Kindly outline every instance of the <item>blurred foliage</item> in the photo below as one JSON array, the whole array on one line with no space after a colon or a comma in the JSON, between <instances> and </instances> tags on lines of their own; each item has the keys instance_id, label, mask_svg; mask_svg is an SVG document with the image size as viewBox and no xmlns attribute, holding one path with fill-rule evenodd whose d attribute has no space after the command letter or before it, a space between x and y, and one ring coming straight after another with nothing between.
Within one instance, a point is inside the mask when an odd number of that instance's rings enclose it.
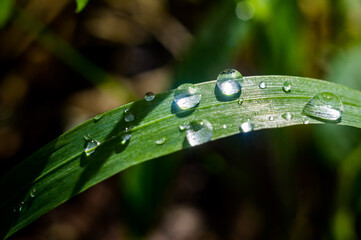
<instances>
[{"instance_id":1,"label":"blurred foliage","mask_svg":"<svg viewBox=\"0 0 361 240\"><path fill-rule=\"evenodd\" d=\"M76 0L77 6L76 12L78 13L82 11L84 9L88 2L88 0Z\"/></svg>"},{"instance_id":2,"label":"blurred foliage","mask_svg":"<svg viewBox=\"0 0 361 240\"><path fill-rule=\"evenodd\" d=\"M0 145L1 174L65 130L95 115L127 102L135 95L142 97L146 91L161 92L185 82L199 82L214 79L222 69L232 67L237 68L244 75L281 74L314 77L335 82L361 90L361 49L361 2L357 0L297 0L289 1L273 0L212 1L198 0L114 0L90 1L81 14L74 14L75 0L48 1L44 0L16 1L16 6L30 17L26 21L18 11L11 13L13 1L3 0L0 4ZM344 127L327 125L314 127L308 126L262 131L221 140L130 169L119 177L114 191L119 189L119 199L108 208L118 209L115 218L104 227L101 220L94 220L93 227L85 228L76 217L81 215L71 207L83 199L82 204L96 203L90 190L61 207L62 215L56 210L19 234L18 238L39 239L40 232L46 232L50 238L69 239L65 232L72 232L71 239L130 239L134 236L154 239L361 239L361 202L360 130ZM115 97L101 86L107 75L124 91ZM77 1L77 12L82 9L88 1ZM60 215L69 221L53 220Z\"/></svg>"}]
</instances>

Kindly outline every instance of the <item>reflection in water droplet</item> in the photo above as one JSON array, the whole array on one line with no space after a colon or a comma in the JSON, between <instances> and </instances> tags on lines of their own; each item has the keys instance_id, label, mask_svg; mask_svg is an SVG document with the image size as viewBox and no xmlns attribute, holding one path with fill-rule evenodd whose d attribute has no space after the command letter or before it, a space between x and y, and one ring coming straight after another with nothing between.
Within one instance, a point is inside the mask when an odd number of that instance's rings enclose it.
<instances>
[{"instance_id":1,"label":"reflection in water droplet","mask_svg":"<svg viewBox=\"0 0 361 240\"><path fill-rule=\"evenodd\" d=\"M323 121L336 123L340 121L343 109L343 104L340 98L336 95L332 93L327 92L323 92L323 93L316 94L313 98L309 100L303 109L303 114Z\"/></svg>"},{"instance_id":2,"label":"reflection in water droplet","mask_svg":"<svg viewBox=\"0 0 361 240\"><path fill-rule=\"evenodd\" d=\"M167 138L165 137L164 137L160 139L155 142L157 145L162 145L166 142Z\"/></svg>"},{"instance_id":3,"label":"reflection in water droplet","mask_svg":"<svg viewBox=\"0 0 361 240\"><path fill-rule=\"evenodd\" d=\"M307 125L308 123L309 125L309 120L308 119L304 119L303 122L303 124Z\"/></svg>"},{"instance_id":4,"label":"reflection in water droplet","mask_svg":"<svg viewBox=\"0 0 361 240\"><path fill-rule=\"evenodd\" d=\"M194 107L199 103L201 99L201 95L200 91L198 87L192 84L184 84L182 85L181 85L175 90L174 95L174 101L180 109L184 110L189 109Z\"/></svg>"},{"instance_id":5,"label":"reflection in water droplet","mask_svg":"<svg viewBox=\"0 0 361 240\"><path fill-rule=\"evenodd\" d=\"M131 113L130 113L129 109L125 109L124 112L124 119L126 122L130 122L134 121L135 118L133 114Z\"/></svg>"},{"instance_id":6,"label":"reflection in water droplet","mask_svg":"<svg viewBox=\"0 0 361 240\"><path fill-rule=\"evenodd\" d=\"M282 117L284 119L288 121L292 120L293 118L293 114L289 112L287 112L283 114Z\"/></svg>"},{"instance_id":7,"label":"reflection in water droplet","mask_svg":"<svg viewBox=\"0 0 361 240\"><path fill-rule=\"evenodd\" d=\"M237 18L244 21L248 21L249 20L254 16L255 12L255 8L252 2L250 1L244 0L246 1L240 1L237 5L235 11Z\"/></svg>"},{"instance_id":8,"label":"reflection in water droplet","mask_svg":"<svg viewBox=\"0 0 361 240\"><path fill-rule=\"evenodd\" d=\"M95 122L98 121L103 117L104 113L102 113L97 115L93 118Z\"/></svg>"},{"instance_id":9,"label":"reflection in water droplet","mask_svg":"<svg viewBox=\"0 0 361 240\"><path fill-rule=\"evenodd\" d=\"M243 76L237 70L233 69L226 69L219 74L217 78L217 86L221 91L223 94L228 96L233 95L237 93L241 90L241 85L243 80Z\"/></svg>"},{"instance_id":10,"label":"reflection in water droplet","mask_svg":"<svg viewBox=\"0 0 361 240\"><path fill-rule=\"evenodd\" d=\"M123 135L121 140L121 144L124 145L130 140L131 136L131 134L127 134Z\"/></svg>"},{"instance_id":11,"label":"reflection in water droplet","mask_svg":"<svg viewBox=\"0 0 361 240\"><path fill-rule=\"evenodd\" d=\"M242 105L244 100L242 99L244 98L240 98L238 101L238 104L241 105Z\"/></svg>"},{"instance_id":12,"label":"reflection in water droplet","mask_svg":"<svg viewBox=\"0 0 361 240\"><path fill-rule=\"evenodd\" d=\"M285 81L282 88L285 93L287 93L291 92L292 85L291 84L289 81Z\"/></svg>"},{"instance_id":13,"label":"reflection in water droplet","mask_svg":"<svg viewBox=\"0 0 361 240\"><path fill-rule=\"evenodd\" d=\"M270 116L269 119L269 121L274 121L276 119L272 116Z\"/></svg>"},{"instance_id":14,"label":"reflection in water droplet","mask_svg":"<svg viewBox=\"0 0 361 240\"><path fill-rule=\"evenodd\" d=\"M155 98L155 94L152 92L147 92L144 97L145 100L149 102L150 101L154 100Z\"/></svg>"},{"instance_id":15,"label":"reflection in water droplet","mask_svg":"<svg viewBox=\"0 0 361 240\"><path fill-rule=\"evenodd\" d=\"M247 133L250 132L254 130L254 125L251 121L250 123L250 120L248 120L240 124L240 131L245 132L243 133Z\"/></svg>"},{"instance_id":16,"label":"reflection in water droplet","mask_svg":"<svg viewBox=\"0 0 361 240\"><path fill-rule=\"evenodd\" d=\"M259 83L259 88L262 89L268 88L267 87L267 83L264 81L263 81Z\"/></svg>"},{"instance_id":17,"label":"reflection in water droplet","mask_svg":"<svg viewBox=\"0 0 361 240\"><path fill-rule=\"evenodd\" d=\"M29 193L30 197L33 198L35 197L36 193L36 189L34 188L32 188Z\"/></svg>"},{"instance_id":18,"label":"reflection in water droplet","mask_svg":"<svg viewBox=\"0 0 361 240\"><path fill-rule=\"evenodd\" d=\"M225 124L224 123L222 127L224 128L222 129L225 129L227 128L227 125Z\"/></svg>"},{"instance_id":19,"label":"reflection in water droplet","mask_svg":"<svg viewBox=\"0 0 361 240\"><path fill-rule=\"evenodd\" d=\"M196 146L207 142L210 141L213 133L213 128L210 122L206 120L197 120L190 123L189 122L189 126L186 131L186 138L188 142L191 146Z\"/></svg>"},{"instance_id":20,"label":"reflection in water droplet","mask_svg":"<svg viewBox=\"0 0 361 240\"><path fill-rule=\"evenodd\" d=\"M183 131L187 129L189 125L187 124L183 124L179 126L179 130L182 131Z\"/></svg>"},{"instance_id":21,"label":"reflection in water droplet","mask_svg":"<svg viewBox=\"0 0 361 240\"><path fill-rule=\"evenodd\" d=\"M93 139L91 140L87 140L87 141L84 151L87 156L89 156L93 153L94 153L96 149L100 144L101 143Z\"/></svg>"}]
</instances>

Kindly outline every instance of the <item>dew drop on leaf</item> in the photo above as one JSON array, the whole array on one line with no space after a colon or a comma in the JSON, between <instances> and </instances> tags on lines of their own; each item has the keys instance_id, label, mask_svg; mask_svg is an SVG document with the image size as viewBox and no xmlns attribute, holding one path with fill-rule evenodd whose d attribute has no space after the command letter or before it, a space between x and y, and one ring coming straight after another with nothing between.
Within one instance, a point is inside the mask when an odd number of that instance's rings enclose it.
<instances>
[{"instance_id":1,"label":"dew drop on leaf","mask_svg":"<svg viewBox=\"0 0 361 240\"><path fill-rule=\"evenodd\" d=\"M292 85L291 84L289 81L285 81L282 88L285 93L287 93L291 92Z\"/></svg>"},{"instance_id":2,"label":"dew drop on leaf","mask_svg":"<svg viewBox=\"0 0 361 240\"><path fill-rule=\"evenodd\" d=\"M200 101L201 99L201 95L200 91L198 87L192 84L182 84L175 90L174 95L174 101L180 109L185 110L195 107Z\"/></svg>"},{"instance_id":3,"label":"dew drop on leaf","mask_svg":"<svg viewBox=\"0 0 361 240\"><path fill-rule=\"evenodd\" d=\"M32 188L29 193L30 197L33 198L35 197L36 193L36 189L34 188Z\"/></svg>"},{"instance_id":4,"label":"dew drop on leaf","mask_svg":"<svg viewBox=\"0 0 361 240\"><path fill-rule=\"evenodd\" d=\"M340 122L343 109L343 104L340 98L336 95L332 93L328 92L324 92L317 94L309 100L303 109L303 114L307 115L307 116L315 118L322 121L327 122L335 123Z\"/></svg>"},{"instance_id":5,"label":"dew drop on leaf","mask_svg":"<svg viewBox=\"0 0 361 240\"><path fill-rule=\"evenodd\" d=\"M227 128L227 125L225 124L224 123L222 127L224 128L222 129L225 129Z\"/></svg>"},{"instance_id":6,"label":"dew drop on leaf","mask_svg":"<svg viewBox=\"0 0 361 240\"><path fill-rule=\"evenodd\" d=\"M91 154L95 152L96 149L100 144L101 143L93 139L88 139L85 145L85 147L84 151L86 155L86 156L90 156Z\"/></svg>"},{"instance_id":7,"label":"dew drop on leaf","mask_svg":"<svg viewBox=\"0 0 361 240\"><path fill-rule=\"evenodd\" d=\"M219 74L217 78L217 86L221 91L224 95L230 96L236 94L240 91L242 86L241 85L243 81L243 77L240 72L234 69L226 69Z\"/></svg>"},{"instance_id":8,"label":"dew drop on leaf","mask_svg":"<svg viewBox=\"0 0 361 240\"><path fill-rule=\"evenodd\" d=\"M160 139L155 142L157 145L162 145L168 140L166 139L168 138L164 137Z\"/></svg>"},{"instance_id":9,"label":"dew drop on leaf","mask_svg":"<svg viewBox=\"0 0 361 240\"><path fill-rule=\"evenodd\" d=\"M147 92L144 97L145 100L149 102L155 99L155 94L152 92Z\"/></svg>"},{"instance_id":10,"label":"dew drop on leaf","mask_svg":"<svg viewBox=\"0 0 361 240\"><path fill-rule=\"evenodd\" d=\"M135 117L134 116L129 110L130 109L125 109L124 112L124 119L126 122L130 122L134 121Z\"/></svg>"},{"instance_id":11,"label":"dew drop on leaf","mask_svg":"<svg viewBox=\"0 0 361 240\"><path fill-rule=\"evenodd\" d=\"M131 136L131 134L126 134L122 136L121 140L121 144L124 145L130 140Z\"/></svg>"},{"instance_id":12,"label":"dew drop on leaf","mask_svg":"<svg viewBox=\"0 0 361 240\"><path fill-rule=\"evenodd\" d=\"M259 83L259 88L262 89L268 88L267 87L267 83L264 81L263 81Z\"/></svg>"},{"instance_id":13,"label":"dew drop on leaf","mask_svg":"<svg viewBox=\"0 0 361 240\"><path fill-rule=\"evenodd\" d=\"M246 121L241 123L240 126L240 131L245 133L250 132L254 130L254 124L249 120Z\"/></svg>"},{"instance_id":14,"label":"dew drop on leaf","mask_svg":"<svg viewBox=\"0 0 361 240\"><path fill-rule=\"evenodd\" d=\"M240 105L244 104L243 103L243 98L239 98L238 103Z\"/></svg>"},{"instance_id":15,"label":"dew drop on leaf","mask_svg":"<svg viewBox=\"0 0 361 240\"><path fill-rule=\"evenodd\" d=\"M96 123L98 121L103 117L104 113L102 113L97 115L93 118Z\"/></svg>"},{"instance_id":16,"label":"dew drop on leaf","mask_svg":"<svg viewBox=\"0 0 361 240\"><path fill-rule=\"evenodd\" d=\"M25 205L25 202L23 201L21 201L18 206L18 211L21 212Z\"/></svg>"},{"instance_id":17,"label":"dew drop on leaf","mask_svg":"<svg viewBox=\"0 0 361 240\"><path fill-rule=\"evenodd\" d=\"M209 121L205 120L197 120L189 123L189 126L186 131L186 138L188 142L191 146L196 146L207 142L210 141L213 133L213 127Z\"/></svg>"},{"instance_id":18,"label":"dew drop on leaf","mask_svg":"<svg viewBox=\"0 0 361 240\"><path fill-rule=\"evenodd\" d=\"M282 117L284 119L288 121L292 120L293 118L293 114L289 112L287 112L283 114Z\"/></svg>"},{"instance_id":19,"label":"dew drop on leaf","mask_svg":"<svg viewBox=\"0 0 361 240\"><path fill-rule=\"evenodd\" d=\"M270 116L269 119L269 121L274 121L275 119L275 117L274 116Z\"/></svg>"}]
</instances>

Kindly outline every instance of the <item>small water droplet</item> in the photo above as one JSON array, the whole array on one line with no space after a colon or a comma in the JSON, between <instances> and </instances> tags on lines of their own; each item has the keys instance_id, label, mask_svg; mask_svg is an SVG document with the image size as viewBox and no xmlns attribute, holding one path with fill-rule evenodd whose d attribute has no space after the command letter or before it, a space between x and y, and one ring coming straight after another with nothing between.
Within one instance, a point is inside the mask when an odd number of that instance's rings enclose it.
<instances>
[{"instance_id":1,"label":"small water droplet","mask_svg":"<svg viewBox=\"0 0 361 240\"><path fill-rule=\"evenodd\" d=\"M243 79L243 75L242 77L241 73L234 69L226 69L219 74L217 78L217 86L221 91L223 94L228 96L233 95L237 93L241 90L241 86Z\"/></svg>"},{"instance_id":2,"label":"small water droplet","mask_svg":"<svg viewBox=\"0 0 361 240\"><path fill-rule=\"evenodd\" d=\"M124 119L126 122L130 122L134 121L135 117L134 116L129 110L130 109L125 109L124 112Z\"/></svg>"},{"instance_id":3,"label":"small water droplet","mask_svg":"<svg viewBox=\"0 0 361 240\"><path fill-rule=\"evenodd\" d=\"M36 189L34 188L32 188L29 193L30 197L33 198L35 197L36 193Z\"/></svg>"},{"instance_id":4,"label":"small water droplet","mask_svg":"<svg viewBox=\"0 0 361 240\"><path fill-rule=\"evenodd\" d=\"M179 126L179 130L182 131L183 131L187 129L189 125L187 124L183 124Z\"/></svg>"},{"instance_id":5,"label":"small water droplet","mask_svg":"<svg viewBox=\"0 0 361 240\"><path fill-rule=\"evenodd\" d=\"M310 121L308 119L304 119L303 122L303 124L307 125L307 123L308 125Z\"/></svg>"},{"instance_id":6,"label":"small water droplet","mask_svg":"<svg viewBox=\"0 0 361 240\"><path fill-rule=\"evenodd\" d=\"M262 89L268 88L267 87L267 83L264 81L263 81L259 83L259 88Z\"/></svg>"},{"instance_id":7,"label":"small water droplet","mask_svg":"<svg viewBox=\"0 0 361 240\"><path fill-rule=\"evenodd\" d=\"M126 134L122 136L121 144L124 145L130 140L131 136L131 134Z\"/></svg>"},{"instance_id":8,"label":"small water droplet","mask_svg":"<svg viewBox=\"0 0 361 240\"><path fill-rule=\"evenodd\" d=\"M240 126L240 131L245 132L243 133L247 133L250 132L254 130L254 125L249 119L246 121L241 123Z\"/></svg>"},{"instance_id":9,"label":"small water droplet","mask_svg":"<svg viewBox=\"0 0 361 240\"><path fill-rule=\"evenodd\" d=\"M94 153L96 149L100 144L101 143L93 139L92 140L88 139L84 151L87 156L89 156L93 153ZM85 139L85 136L84 137Z\"/></svg>"},{"instance_id":10,"label":"small water droplet","mask_svg":"<svg viewBox=\"0 0 361 240\"><path fill-rule=\"evenodd\" d=\"M269 121L274 121L275 119L275 117L271 116L269 117Z\"/></svg>"},{"instance_id":11,"label":"small water droplet","mask_svg":"<svg viewBox=\"0 0 361 240\"><path fill-rule=\"evenodd\" d=\"M192 146L196 146L207 142L210 141L213 133L213 127L209 121L205 120L195 120L197 121L192 121L187 128L186 132L186 136L188 143Z\"/></svg>"},{"instance_id":12,"label":"small water droplet","mask_svg":"<svg viewBox=\"0 0 361 240\"><path fill-rule=\"evenodd\" d=\"M155 94L152 92L147 92L144 97L145 100L149 102L150 101L154 100L155 98Z\"/></svg>"},{"instance_id":13,"label":"small water droplet","mask_svg":"<svg viewBox=\"0 0 361 240\"><path fill-rule=\"evenodd\" d=\"M227 128L227 125L225 124L224 123L222 127L224 128L222 129L225 129Z\"/></svg>"},{"instance_id":14,"label":"small water droplet","mask_svg":"<svg viewBox=\"0 0 361 240\"><path fill-rule=\"evenodd\" d=\"M21 212L24 207L25 203L24 201L21 201L18 206L18 211Z\"/></svg>"},{"instance_id":15,"label":"small water droplet","mask_svg":"<svg viewBox=\"0 0 361 240\"><path fill-rule=\"evenodd\" d=\"M241 105L242 105L244 101L243 98L241 98L238 100L238 104Z\"/></svg>"},{"instance_id":16,"label":"small water droplet","mask_svg":"<svg viewBox=\"0 0 361 240\"><path fill-rule=\"evenodd\" d=\"M340 121L343 109L343 104L340 98L336 95L332 93L327 92L323 92L323 93L316 94L313 98L309 100L303 109L303 114L323 121L336 123Z\"/></svg>"},{"instance_id":17,"label":"small water droplet","mask_svg":"<svg viewBox=\"0 0 361 240\"><path fill-rule=\"evenodd\" d=\"M283 114L282 117L284 119L288 121L292 120L293 118L293 114L289 112L287 112Z\"/></svg>"},{"instance_id":18,"label":"small water droplet","mask_svg":"<svg viewBox=\"0 0 361 240\"><path fill-rule=\"evenodd\" d=\"M166 142L167 138L165 137L164 137L160 139L155 142L157 145L162 145Z\"/></svg>"},{"instance_id":19,"label":"small water droplet","mask_svg":"<svg viewBox=\"0 0 361 240\"><path fill-rule=\"evenodd\" d=\"M180 109L185 110L195 107L200 101L201 99L201 95L200 91L198 87L192 84L182 84L175 90L174 95L174 101Z\"/></svg>"},{"instance_id":20,"label":"small water droplet","mask_svg":"<svg viewBox=\"0 0 361 240\"><path fill-rule=\"evenodd\" d=\"M287 93L291 92L292 85L289 81L285 81L282 88L285 93Z\"/></svg>"},{"instance_id":21,"label":"small water droplet","mask_svg":"<svg viewBox=\"0 0 361 240\"><path fill-rule=\"evenodd\" d=\"M104 115L104 113L102 113L97 115L93 118L94 120L95 121L99 121Z\"/></svg>"}]
</instances>

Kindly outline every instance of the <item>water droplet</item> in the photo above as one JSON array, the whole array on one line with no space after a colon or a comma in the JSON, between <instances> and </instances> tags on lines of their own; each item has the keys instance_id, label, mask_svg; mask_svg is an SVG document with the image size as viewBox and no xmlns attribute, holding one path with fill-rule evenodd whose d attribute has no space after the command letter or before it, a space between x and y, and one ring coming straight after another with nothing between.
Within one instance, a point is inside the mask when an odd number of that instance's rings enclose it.
<instances>
[{"instance_id":1,"label":"water droplet","mask_svg":"<svg viewBox=\"0 0 361 240\"><path fill-rule=\"evenodd\" d=\"M248 120L240 124L240 130L245 133L246 133L250 132L254 130L254 125L248 118Z\"/></svg>"},{"instance_id":2,"label":"water droplet","mask_svg":"<svg viewBox=\"0 0 361 240\"><path fill-rule=\"evenodd\" d=\"M243 80L243 76L237 70L233 69L226 69L219 74L217 78L217 86L221 91L224 94L228 96L233 95L237 93L241 90L241 84Z\"/></svg>"},{"instance_id":3,"label":"water droplet","mask_svg":"<svg viewBox=\"0 0 361 240\"><path fill-rule=\"evenodd\" d=\"M227 128L227 125L225 124L224 123L222 127L224 128L222 129L225 129Z\"/></svg>"},{"instance_id":4,"label":"water droplet","mask_svg":"<svg viewBox=\"0 0 361 240\"><path fill-rule=\"evenodd\" d=\"M104 113L102 113L97 115L93 118L94 120L95 121L99 121L104 115Z\"/></svg>"},{"instance_id":5,"label":"water droplet","mask_svg":"<svg viewBox=\"0 0 361 240\"><path fill-rule=\"evenodd\" d=\"M145 100L149 102L150 101L154 100L155 98L155 94L152 92L147 92L144 97Z\"/></svg>"},{"instance_id":6,"label":"water droplet","mask_svg":"<svg viewBox=\"0 0 361 240\"><path fill-rule=\"evenodd\" d=\"M267 83L264 81L263 81L259 83L259 88L262 89L268 88L267 87Z\"/></svg>"},{"instance_id":7,"label":"water droplet","mask_svg":"<svg viewBox=\"0 0 361 240\"><path fill-rule=\"evenodd\" d=\"M84 150L85 154L88 156L89 156L93 153L94 153L96 149L100 144L101 143L93 139L92 140L88 139L90 140L87 140L86 146ZM85 139L85 136L84 137Z\"/></svg>"},{"instance_id":8,"label":"water droplet","mask_svg":"<svg viewBox=\"0 0 361 240\"><path fill-rule=\"evenodd\" d=\"M21 201L18 206L18 211L21 212L25 205L25 202L23 201Z\"/></svg>"},{"instance_id":9,"label":"water droplet","mask_svg":"<svg viewBox=\"0 0 361 240\"><path fill-rule=\"evenodd\" d=\"M336 95L332 93L327 92L323 92L323 93L316 94L313 98L309 100L303 109L303 114L307 115L308 116L316 118L323 121L332 122L336 123L340 121L343 109L343 104L340 98Z\"/></svg>"},{"instance_id":10,"label":"water droplet","mask_svg":"<svg viewBox=\"0 0 361 240\"><path fill-rule=\"evenodd\" d=\"M189 125L187 124L183 124L179 126L179 130L182 131L183 131L187 129Z\"/></svg>"},{"instance_id":11,"label":"water droplet","mask_svg":"<svg viewBox=\"0 0 361 240\"><path fill-rule=\"evenodd\" d=\"M197 120L190 123L189 122L189 126L187 129L186 133L186 137L188 141L191 146L196 146L207 142L210 141L213 133L213 128L210 122L206 120Z\"/></svg>"},{"instance_id":12,"label":"water droplet","mask_svg":"<svg viewBox=\"0 0 361 240\"><path fill-rule=\"evenodd\" d=\"M242 105L244 100L242 99L244 98L240 98L238 101L238 104L241 105Z\"/></svg>"},{"instance_id":13,"label":"water droplet","mask_svg":"<svg viewBox=\"0 0 361 240\"><path fill-rule=\"evenodd\" d=\"M282 88L285 93L287 93L291 92L292 85L289 81L285 81Z\"/></svg>"},{"instance_id":14,"label":"water droplet","mask_svg":"<svg viewBox=\"0 0 361 240\"><path fill-rule=\"evenodd\" d=\"M310 121L308 119L304 119L303 122L303 124L307 125L307 123L308 125Z\"/></svg>"},{"instance_id":15,"label":"water droplet","mask_svg":"<svg viewBox=\"0 0 361 240\"><path fill-rule=\"evenodd\" d=\"M200 91L198 87L192 84L184 84L182 85L181 85L175 90L174 95L174 101L180 109L184 110L189 109L194 107L199 103L201 99L201 95Z\"/></svg>"},{"instance_id":16,"label":"water droplet","mask_svg":"<svg viewBox=\"0 0 361 240\"><path fill-rule=\"evenodd\" d=\"M131 136L131 134L126 134L122 136L121 144L124 145L130 140Z\"/></svg>"},{"instance_id":17,"label":"water droplet","mask_svg":"<svg viewBox=\"0 0 361 240\"><path fill-rule=\"evenodd\" d=\"M29 193L30 197L33 198L35 197L36 193L36 189L34 188L32 188Z\"/></svg>"},{"instance_id":18,"label":"water droplet","mask_svg":"<svg viewBox=\"0 0 361 240\"><path fill-rule=\"evenodd\" d=\"M124 112L124 119L126 122L130 122L134 121L135 118L133 114L131 113L130 113L129 109L125 109Z\"/></svg>"},{"instance_id":19,"label":"water droplet","mask_svg":"<svg viewBox=\"0 0 361 240\"><path fill-rule=\"evenodd\" d=\"M282 117L284 119L288 121L292 120L293 118L293 114L289 112L287 112L283 114Z\"/></svg>"},{"instance_id":20,"label":"water droplet","mask_svg":"<svg viewBox=\"0 0 361 240\"><path fill-rule=\"evenodd\" d=\"M157 145L162 145L166 142L167 138L165 137L164 137L160 139L155 142Z\"/></svg>"},{"instance_id":21,"label":"water droplet","mask_svg":"<svg viewBox=\"0 0 361 240\"><path fill-rule=\"evenodd\" d=\"M274 121L275 119L275 117L271 116L269 117L269 121Z\"/></svg>"}]
</instances>

